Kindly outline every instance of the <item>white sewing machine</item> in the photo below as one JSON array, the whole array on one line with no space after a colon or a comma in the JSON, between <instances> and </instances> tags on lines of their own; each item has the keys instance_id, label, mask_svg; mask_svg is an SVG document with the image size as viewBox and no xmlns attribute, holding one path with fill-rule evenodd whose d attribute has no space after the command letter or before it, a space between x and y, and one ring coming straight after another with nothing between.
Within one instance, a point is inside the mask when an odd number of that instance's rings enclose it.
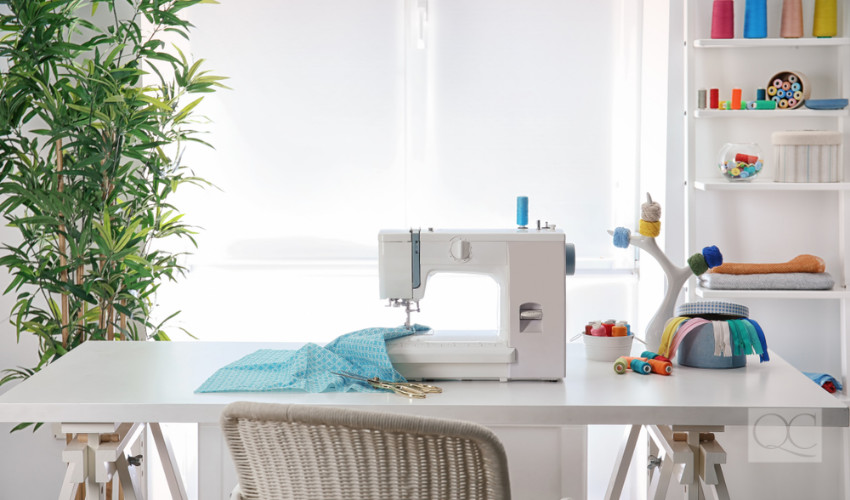
<instances>
[{"instance_id":1,"label":"white sewing machine","mask_svg":"<svg viewBox=\"0 0 850 500\"><path fill-rule=\"evenodd\" d=\"M387 345L389 355L395 366L408 379L518 379L555 380L565 377L566 332L565 327L565 274L574 274L574 245L565 243L564 232L547 226L542 228L498 230L384 230L379 232L379 266L380 298L389 300L391 305L405 307L409 326L411 312L418 312L429 278L438 273L479 273L491 276L499 285L499 329L488 336L429 331L389 341Z\"/></svg>"}]
</instances>

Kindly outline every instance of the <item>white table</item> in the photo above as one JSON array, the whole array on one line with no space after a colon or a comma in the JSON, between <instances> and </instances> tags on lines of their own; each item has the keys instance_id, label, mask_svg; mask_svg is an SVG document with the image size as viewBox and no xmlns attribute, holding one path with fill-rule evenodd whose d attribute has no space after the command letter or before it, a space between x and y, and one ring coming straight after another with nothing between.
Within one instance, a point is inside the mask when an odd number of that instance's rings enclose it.
<instances>
[{"instance_id":1,"label":"white table","mask_svg":"<svg viewBox=\"0 0 850 500\"><path fill-rule=\"evenodd\" d=\"M194 390L217 369L260 348L293 349L297 344L186 342L87 342L34 376L0 396L0 422L62 422L69 430L86 433L109 432L120 423L217 422L225 404L239 400L326 405L470 420L487 425L600 425L613 424L639 426L677 425L687 430L718 429L728 425L749 425L750 410L818 411L824 427L845 427L850 425L850 411L847 406L821 389L773 352L769 363L760 364L753 357L746 368L729 370L700 370L675 365L673 376L626 374L617 376L608 362L586 361L582 345L569 344L566 379L558 382L526 382L466 381L440 382L445 392L418 401L386 393L333 393L311 394L296 392L195 394Z\"/></svg>"}]
</instances>

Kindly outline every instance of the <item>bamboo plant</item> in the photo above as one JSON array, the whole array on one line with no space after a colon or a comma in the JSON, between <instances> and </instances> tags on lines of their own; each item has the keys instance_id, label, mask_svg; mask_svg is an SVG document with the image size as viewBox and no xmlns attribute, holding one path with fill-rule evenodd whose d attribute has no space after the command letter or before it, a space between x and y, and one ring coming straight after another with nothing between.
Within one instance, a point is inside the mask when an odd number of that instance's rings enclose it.
<instances>
[{"instance_id":1,"label":"bamboo plant","mask_svg":"<svg viewBox=\"0 0 850 500\"><path fill-rule=\"evenodd\" d=\"M17 296L9 316L19 341L24 334L38 337L38 351L32 366L3 369L0 384L28 377L87 340L168 340L163 321L154 325L151 315L157 288L166 280L176 280L186 271L180 264L181 252L168 251L162 241L181 237L194 244L193 231L173 202L173 194L184 184L204 186L208 184L181 161L187 144L202 143L195 109L205 94L222 87L221 78L200 69L203 61L192 62L175 45L163 43L161 34L170 33L188 39L191 24L181 17L183 9L213 0L9 0L0 2L0 213L21 238L14 242L2 242L0 264L13 278L4 293Z\"/></svg>"}]
</instances>

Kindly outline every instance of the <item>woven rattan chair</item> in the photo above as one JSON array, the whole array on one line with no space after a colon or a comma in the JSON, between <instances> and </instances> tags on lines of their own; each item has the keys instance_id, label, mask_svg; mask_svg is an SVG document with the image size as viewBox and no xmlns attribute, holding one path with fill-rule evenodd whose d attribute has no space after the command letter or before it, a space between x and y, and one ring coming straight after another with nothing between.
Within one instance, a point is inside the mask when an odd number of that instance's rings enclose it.
<instances>
[{"instance_id":1,"label":"woven rattan chair","mask_svg":"<svg viewBox=\"0 0 850 500\"><path fill-rule=\"evenodd\" d=\"M236 466L239 483L231 499L296 500L408 500L421 499L446 500L499 500L511 498L506 454L499 440L489 429L471 422L316 406L237 402L227 406L222 415L222 428Z\"/></svg>"}]
</instances>

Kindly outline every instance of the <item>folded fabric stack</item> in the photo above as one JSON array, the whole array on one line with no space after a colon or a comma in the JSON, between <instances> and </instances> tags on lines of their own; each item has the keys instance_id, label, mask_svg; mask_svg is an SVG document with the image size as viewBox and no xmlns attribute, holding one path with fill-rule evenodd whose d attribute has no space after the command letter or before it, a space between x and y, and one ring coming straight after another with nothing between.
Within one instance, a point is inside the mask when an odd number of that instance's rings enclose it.
<instances>
[{"instance_id":1,"label":"folded fabric stack","mask_svg":"<svg viewBox=\"0 0 850 500\"><path fill-rule=\"evenodd\" d=\"M812 255L804 254L796 257L789 262L760 264L756 263L725 263L712 269L698 278L701 286L708 289L729 290L830 290L834 285L834 280L825 270L825 264L822 258Z\"/></svg>"},{"instance_id":2,"label":"folded fabric stack","mask_svg":"<svg viewBox=\"0 0 850 500\"><path fill-rule=\"evenodd\" d=\"M808 377L827 391L827 392L832 393L843 390L841 383L836 379L830 375L825 373L802 372Z\"/></svg>"}]
</instances>

